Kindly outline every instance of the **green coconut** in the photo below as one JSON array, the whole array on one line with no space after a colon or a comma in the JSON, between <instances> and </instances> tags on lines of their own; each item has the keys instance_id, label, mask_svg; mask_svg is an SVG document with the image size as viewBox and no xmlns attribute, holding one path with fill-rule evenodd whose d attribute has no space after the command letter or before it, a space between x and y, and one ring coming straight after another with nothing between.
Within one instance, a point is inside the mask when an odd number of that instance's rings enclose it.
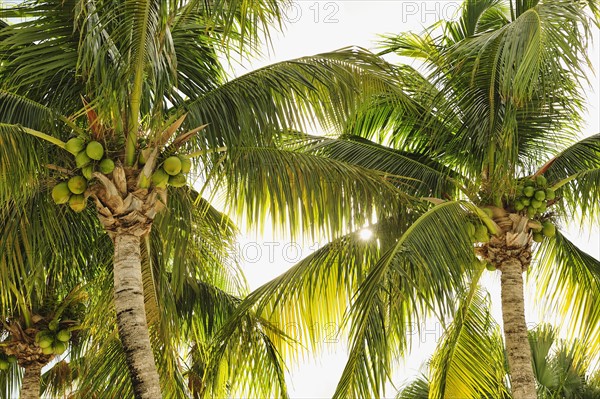
<instances>
[{"instance_id":1,"label":"green coconut","mask_svg":"<svg viewBox=\"0 0 600 399\"><path fill-rule=\"evenodd\" d=\"M523 197L521 200L521 201L525 206L529 206L531 201L531 199L527 197Z\"/></svg>"},{"instance_id":2,"label":"green coconut","mask_svg":"<svg viewBox=\"0 0 600 399\"><path fill-rule=\"evenodd\" d=\"M68 187L70 191L74 194L80 194L84 193L87 188L87 180L82 176L74 176L68 180Z\"/></svg>"},{"instance_id":3,"label":"green coconut","mask_svg":"<svg viewBox=\"0 0 600 399\"><path fill-rule=\"evenodd\" d=\"M87 202L83 194L73 194L69 200L69 205L72 210L78 213L83 211L86 208Z\"/></svg>"},{"instance_id":4,"label":"green coconut","mask_svg":"<svg viewBox=\"0 0 600 399\"><path fill-rule=\"evenodd\" d=\"M521 200L516 200L514 204L514 209L517 211L522 211L525 207L525 206Z\"/></svg>"},{"instance_id":5,"label":"green coconut","mask_svg":"<svg viewBox=\"0 0 600 399\"><path fill-rule=\"evenodd\" d=\"M68 330L64 329L58 332L56 336L58 340L63 342L67 342L69 341L71 337L71 333Z\"/></svg>"},{"instance_id":6,"label":"green coconut","mask_svg":"<svg viewBox=\"0 0 600 399\"><path fill-rule=\"evenodd\" d=\"M51 193L53 200L56 204L63 204L68 202L71 192L68 186L67 182L61 182L54 186Z\"/></svg>"},{"instance_id":7,"label":"green coconut","mask_svg":"<svg viewBox=\"0 0 600 399\"><path fill-rule=\"evenodd\" d=\"M160 188L164 188L166 187L169 180L169 175L162 169L157 169L152 176L152 181L153 185Z\"/></svg>"},{"instance_id":8,"label":"green coconut","mask_svg":"<svg viewBox=\"0 0 600 399\"><path fill-rule=\"evenodd\" d=\"M547 184L547 180L543 175L540 175L536 176L536 184L541 187L545 187Z\"/></svg>"},{"instance_id":9,"label":"green coconut","mask_svg":"<svg viewBox=\"0 0 600 399\"><path fill-rule=\"evenodd\" d=\"M532 236L534 241L539 243L543 241L544 237L544 235L542 233L538 232L534 232Z\"/></svg>"},{"instance_id":10,"label":"green coconut","mask_svg":"<svg viewBox=\"0 0 600 399\"><path fill-rule=\"evenodd\" d=\"M50 331L54 331L58 330L59 325L59 321L55 319L54 319L49 322L48 327Z\"/></svg>"},{"instance_id":11,"label":"green coconut","mask_svg":"<svg viewBox=\"0 0 600 399\"><path fill-rule=\"evenodd\" d=\"M546 212L547 208L547 204L546 201L543 201L539 208L538 207L538 212L541 213L542 213Z\"/></svg>"},{"instance_id":12,"label":"green coconut","mask_svg":"<svg viewBox=\"0 0 600 399\"><path fill-rule=\"evenodd\" d=\"M181 171L182 167L182 163L178 156L171 156L166 159L163 164L163 168L169 175L173 176L178 175Z\"/></svg>"},{"instance_id":13,"label":"green coconut","mask_svg":"<svg viewBox=\"0 0 600 399\"><path fill-rule=\"evenodd\" d=\"M77 168L82 168L90 163L92 159L87 155L86 151L81 151L76 155L75 159Z\"/></svg>"},{"instance_id":14,"label":"green coconut","mask_svg":"<svg viewBox=\"0 0 600 399\"><path fill-rule=\"evenodd\" d=\"M543 202L536 199L532 199L531 202L531 206L537 210L538 209L539 209Z\"/></svg>"},{"instance_id":15,"label":"green coconut","mask_svg":"<svg viewBox=\"0 0 600 399\"><path fill-rule=\"evenodd\" d=\"M115 163L111 159L105 158L99 164L99 169L101 173L105 174L109 174L113 171L115 167Z\"/></svg>"},{"instance_id":16,"label":"green coconut","mask_svg":"<svg viewBox=\"0 0 600 399\"><path fill-rule=\"evenodd\" d=\"M55 342L53 346L53 353L57 355L61 355L62 354L66 351L67 347L67 345L63 342L62 342L58 341L60 342Z\"/></svg>"},{"instance_id":17,"label":"green coconut","mask_svg":"<svg viewBox=\"0 0 600 399\"><path fill-rule=\"evenodd\" d=\"M535 216L537 212L536 208L535 208L531 205L527 207L527 214L528 218L533 219Z\"/></svg>"},{"instance_id":18,"label":"green coconut","mask_svg":"<svg viewBox=\"0 0 600 399\"><path fill-rule=\"evenodd\" d=\"M83 139L76 137L77 138L72 138L68 140L65 144L65 149L69 152L74 155L76 155L80 152L85 148L85 143Z\"/></svg>"},{"instance_id":19,"label":"green coconut","mask_svg":"<svg viewBox=\"0 0 600 399\"><path fill-rule=\"evenodd\" d=\"M555 225L548 221L547 221L543 223L542 231L543 235L550 238L555 236L556 234L556 229Z\"/></svg>"},{"instance_id":20,"label":"green coconut","mask_svg":"<svg viewBox=\"0 0 600 399\"><path fill-rule=\"evenodd\" d=\"M186 184L186 180L185 176L181 173L174 176L169 177L169 182L168 180L169 185L170 185L174 187L182 187Z\"/></svg>"},{"instance_id":21,"label":"green coconut","mask_svg":"<svg viewBox=\"0 0 600 399\"><path fill-rule=\"evenodd\" d=\"M549 188L548 187L545 191L545 196L547 200L554 200L556 196L555 192L553 189Z\"/></svg>"},{"instance_id":22,"label":"green coconut","mask_svg":"<svg viewBox=\"0 0 600 399\"><path fill-rule=\"evenodd\" d=\"M489 237L488 230L486 226L482 224L481 224L476 227L475 236L476 240L479 242L487 242L489 241Z\"/></svg>"},{"instance_id":23,"label":"green coconut","mask_svg":"<svg viewBox=\"0 0 600 399\"><path fill-rule=\"evenodd\" d=\"M53 342L53 340L51 337L45 336L43 338L42 337L38 343L38 344L42 349L47 348L51 346Z\"/></svg>"},{"instance_id":24,"label":"green coconut","mask_svg":"<svg viewBox=\"0 0 600 399\"><path fill-rule=\"evenodd\" d=\"M88 180L90 180L94 171L94 165L90 164L87 165L81 169L82 173L83 176Z\"/></svg>"},{"instance_id":25,"label":"green coconut","mask_svg":"<svg viewBox=\"0 0 600 399\"><path fill-rule=\"evenodd\" d=\"M545 191L543 190L539 190L535 192L534 197L536 200L543 201L546 199Z\"/></svg>"},{"instance_id":26,"label":"green coconut","mask_svg":"<svg viewBox=\"0 0 600 399\"><path fill-rule=\"evenodd\" d=\"M487 262L485 266L488 271L496 271L496 267L492 264L488 262Z\"/></svg>"},{"instance_id":27,"label":"green coconut","mask_svg":"<svg viewBox=\"0 0 600 399\"><path fill-rule=\"evenodd\" d=\"M523 181L523 185L526 187L534 186L535 184L535 182L531 179L528 178Z\"/></svg>"},{"instance_id":28,"label":"green coconut","mask_svg":"<svg viewBox=\"0 0 600 399\"><path fill-rule=\"evenodd\" d=\"M91 141L86 147L86 153L90 158L94 160L101 160L104 154L104 149L102 145L102 144L97 141Z\"/></svg>"},{"instance_id":29,"label":"green coconut","mask_svg":"<svg viewBox=\"0 0 600 399\"><path fill-rule=\"evenodd\" d=\"M8 361L3 359L0 359L0 370L4 371L9 369L10 365Z\"/></svg>"},{"instance_id":30,"label":"green coconut","mask_svg":"<svg viewBox=\"0 0 600 399\"><path fill-rule=\"evenodd\" d=\"M49 347L42 348L42 353L45 355L52 355L54 352L54 350L52 346L47 346Z\"/></svg>"},{"instance_id":31,"label":"green coconut","mask_svg":"<svg viewBox=\"0 0 600 399\"><path fill-rule=\"evenodd\" d=\"M469 236L472 237L475 235L475 231L476 231L475 225L471 222L467 222L466 224L465 222L465 229Z\"/></svg>"},{"instance_id":32,"label":"green coconut","mask_svg":"<svg viewBox=\"0 0 600 399\"><path fill-rule=\"evenodd\" d=\"M535 188L532 186L528 186L524 188L524 192L525 196L529 197L533 197L535 193Z\"/></svg>"},{"instance_id":33,"label":"green coconut","mask_svg":"<svg viewBox=\"0 0 600 399\"><path fill-rule=\"evenodd\" d=\"M17 361L17 357L14 355L10 355L7 357L7 361L10 363L16 363Z\"/></svg>"},{"instance_id":34,"label":"green coconut","mask_svg":"<svg viewBox=\"0 0 600 399\"><path fill-rule=\"evenodd\" d=\"M192 164L190 159L184 156L178 156L181 162L181 173L189 173L191 169Z\"/></svg>"}]
</instances>

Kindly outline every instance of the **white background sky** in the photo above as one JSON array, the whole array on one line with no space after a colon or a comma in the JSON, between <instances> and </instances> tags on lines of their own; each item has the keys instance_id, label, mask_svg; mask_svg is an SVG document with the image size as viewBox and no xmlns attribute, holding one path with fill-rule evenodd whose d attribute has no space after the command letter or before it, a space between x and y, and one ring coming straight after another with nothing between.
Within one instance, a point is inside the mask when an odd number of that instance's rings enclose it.
<instances>
[{"instance_id":1,"label":"white background sky","mask_svg":"<svg viewBox=\"0 0 600 399\"><path fill-rule=\"evenodd\" d=\"M451 20L461 1L413 1L391 0L387 1L345 0L330 1L294 0L287 11L288 24L283 34L273 33L273 50L265 50L266 56L251 63L246 62L234 68L236 76L251 70L275 62L333 50L352 45L373 49L378 35L412 30L419 32L425 27L442 18ZM262 236L250 231L243 239L240 248L240 254L244 261L244 270L252 289L280 274L316 247L315 243L292 243L284 237L275 237L268 231ZM324 346L325 353L316 359L312 358L299 365L292 365L288 379L290 393L293 398L320 398L331 397L346 361L347 349L342 343L326 342ZM423 362L429 357L440 335L439 328L432 324L426 326L426 331L416 340L421 342L413 348L414 354L399 365L393 383L399 387L416 375ZM591 89L586 90L589 103L588 124L583 135L600 132L599 121L600 117L598 79L590 70ZM597 230L592 232L572 230L569 235L591 255L600 258L600 235ZM499 303L499 273L487 273L488 282L494 303ZM599 71L598 41L600 37L596 28L594 48L590 50L590 56L594 63L594 70ZM499 307L495 306L494 311L497 321L501 320ZM535 314L529 311L528 322L536 322ZM386 395L393 397L396 392L391 386ZM323 332L331 332L333 326L323 326Z\"/></svg>"}]
</instances>

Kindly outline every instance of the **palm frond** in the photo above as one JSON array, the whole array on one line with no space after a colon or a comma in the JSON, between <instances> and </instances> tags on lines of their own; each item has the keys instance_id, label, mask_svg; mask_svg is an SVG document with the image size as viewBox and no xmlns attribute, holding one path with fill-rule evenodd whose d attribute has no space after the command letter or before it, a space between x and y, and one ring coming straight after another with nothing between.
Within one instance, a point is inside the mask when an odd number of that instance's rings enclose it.
<instances>
[{"instance_id":1,"label":"palm frond","mask_svg":"<svg viewBox=\"0 0 600 399\"><path fill-rule=\"evenodd\" d=\"M320 155L364 168L384 172L397 177L396 182L400 189L410 192L415 196L443 198L445 196L455 197L457 190L453 178L459 178L451 170L435 160L413 152L395 150L378 144L358 136L346 135L336 138L301 135L292 135L289 141L290 147L307 153Z\"/></svg>"},{"instance_id":2,"label":"palm frond","mask_svg":"<svg viewBox=\"0 0 600 399\"><path fill-rule=\"evenodd\" d=\"M423 215L404 232L390 250L385 253L371 269L359 289L349 314L352 319L350 356L336 390L334 397L376 397L380 395L389 372L390 352L393 347L396 356L402 356L410 345L410 335L407 330L420 317L433 312L439 316L449 313L455 292L463 287L465 274L472 272L472 265L475 259L473 248L464 227L464 222L468 219L469 205L461 202L448 202L435 207Z\"/></svg>"},{"instance_id":3,"label":"palm frond","mask_svg":"<svg viewBox=\"0 0 600 399\"><path fill-rule=\"evenodd\" d=\"M222 178L228 179L225 183L229 194L228 201L239 216L247 219L250 225L261 225L265 221L266 215L270 214L274 229L289 228L292 235L302 234L315 236L320 233L327 237L333 238L362 225L374 215L375 209L382 218L387 215L403 213L412 199L394 186L395 176L312 154L295 152L283 149L240 146L231 151L223 164ZM384 205L376 208L377 203Z\"/></svg>"},{"instance_id":4,"label":"palm frond","mask_svg":"<svg viewBox=\"0 0 600 399\"><path fill-rule=\"evenodd\" d=\"M346 116L352 112L362 92L379 91L387 85L380 75L386 66L374 55L358 49L343 49L338 51L278 63L256 70L226 83L219 88L190 99L184 106L189 112L187 122L193 127L208 123L203 140L209 148L238 144L247 145L269 145L280 132L293 128L305 131L315 127L315 121L322 123L325 127L342 125Z\"/></svg>"},{"instance_id":5,"label":"palm frond","mask_svg":"<svg viewBox=\"0 0 600 399\"><path fill-rule=\"evenodd\" d=\"M458 397L480 397L509 398L509 388L505 385L504 350L499 326L490 314L490 300L478 285L479 278L474 278L471 282L471 288L458 299L458 307L452 322L446 330L444 338L438 346L434 355L429 364L431 376L430 381L430 397L435 398ZM483 264L477 273L483 273Z\"/></svg>"},{"instance_id":6,"label":"palm frond","mask_svg":"<svg viewBox=\"0 0 600 399\"><path fill-rule=\"evenodd\" d=\"M572 215L581 214L580 223L595 221L600 213L600 183L600 134L596 134L580 141L564 149L547 163L544 172L551 185L560 186L558 193L562 200L557 203L560 208L566 222L572 220Z\"/></svg>"},{"instance_id":7,"label":"palm frond","mask_svg":"<svg viewBox=\"0 0 600 399\"><path fill-rule=\"evenodd\" d=\"M595 304L600 300L598 296L600 292L600 261L582 251L558 231L554 239L545 240L537 250L536 255L538 262L532 269L531 277L535 282L535 295L537 304L542 311L557 315L559 319L557 324L565 327L570 338L579 338L594 351L598 352L600 348L600 311Z\"/></svg>"}]
</instances>

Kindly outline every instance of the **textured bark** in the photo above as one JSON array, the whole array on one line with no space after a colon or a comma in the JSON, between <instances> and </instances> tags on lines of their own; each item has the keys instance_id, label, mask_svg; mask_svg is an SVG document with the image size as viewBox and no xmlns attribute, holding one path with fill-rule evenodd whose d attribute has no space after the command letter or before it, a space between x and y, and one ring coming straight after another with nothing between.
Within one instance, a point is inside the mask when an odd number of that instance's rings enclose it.
<instances>
[{"instance_id":1,"label":"textured bark","mask_svg":"<svg viewBox=\"0 0 600 399\"><path fill-rule=\"evenodd\" d=\"M522 265L518 258L504 260L501 266L501 287L502 307L505 341L509 366L513 399L537 399L535 382L532 365L531 353L525 318L522 269Z\"/></svg>"},{"instance_id":2,"label":"textured bark","mask_svg":"<svg viewBox=\"0 0 600 399\"><path fill-rule=\"evenodd\" d=\"M40 388L41 374L42 366L37 363L33 363L25 367L25 372L22 383L20 394L20 399L38 399L40 396Z\"/></svg>"},{"instance_id":3,"label":"textured bark","mask_svg":"<svg viewBox=\"0 0 600 399\"><path fill-rule=\"evenodd\" d=\"M136 399L156 399L161 397L159 379L150 343L145 311L141 267L140 238L134 235L121 233L114 236L114 274L115 306L120 337L125 351L129 370Z\"/></svg>"}]
</instances>

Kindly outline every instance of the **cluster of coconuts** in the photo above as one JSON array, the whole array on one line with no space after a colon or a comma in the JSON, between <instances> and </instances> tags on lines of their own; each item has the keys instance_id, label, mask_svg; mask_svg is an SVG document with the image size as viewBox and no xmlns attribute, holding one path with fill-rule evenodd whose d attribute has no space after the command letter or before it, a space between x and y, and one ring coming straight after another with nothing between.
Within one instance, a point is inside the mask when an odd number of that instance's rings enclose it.
<instances>
[{"instance_id":1,"label":"cluster of coconuts","mask_svg":"<svg viewBox=\"0 0 600 399\"><path fill-rule=\"evenodd\" d=\"M87 142L78 136L67 141L65 145L65 149L75 156L76 167L81 170L82 175L73 176L69 180L58 183L52 190L52 198L56 204L63 204L68 203L71 209L77 212L83 211L86 207L86 200L83 194L87 188L87 181L91 179L93 172L97 169L104 174L109 174L114 170L115 166L114 161L104 157L105 152L102 144L97 141L93 141Z\"/></svg>"},{"instance_id":2,"label":"cluster of coconuts","mask_svg":"<svg viewBox=\"0 0 600 399\"><path fill-rule=\"evenodd\" d=\"M537 227L531 229L533 241L538 242L542 242L545 237L550 238L554 237L556 234L556 226L549 221L544 221L541 225L541 227Z\"/></svg>"},{"instance_id":3,"label":"cluster of coconuts","mask_svg":"<svg viewBox=\"0 0 600 399\"><path fill-rule=\"evenodd\" d=\"M49 324L47 330L42 330L36 335L35 340L39 347L41 348L44 355L53 355L51 354L59 355L63 354L68 348L68 343L71 338L71 333L66 329L59 329L59 320L52 320Z\"/></svg>"},{"instance_id":4,"label":"cluster of coconuts","mask_svg":"<svg viewBox=\"0 0 600 399\"><path fill-rule=\"evenodd\" d=\"M547 182L545 177L541 175L535 177L535 179L527 178L522 181L522 183L517 186L516 196L517 196L513 204L514 211L525 213L528 218L532 219L537 215L544 213L547 207L547 202L555 199L555 191L551 188L547 187Z\"/></svg>"},{"instance_id":5,"label":"cluster of coconuts","mask_svg":"<svg viewBox=\"0 0 600 399\"><path fill-rule=\"evenodd\" d=\"M175 155L167 158L163 162L152 175L152 182L155 187L165 188L169 185L175 187L183 187L186 183L186 179L185 175L191 170L191 163L190 159L182 155Z\"/></svg>"},{"instance_id":6,"label":"cluster of coconuts","mask_svg":"<svg viewBox=\"0 0 600 399\"><path fill-rule=\"evenodd\" d=\"M9 369L11 363L15 363L18 361L17 360L16 356L12 355L8 355L2 352L0 352L0 371L4 371Z\"/></svg>"}]
</instances>

